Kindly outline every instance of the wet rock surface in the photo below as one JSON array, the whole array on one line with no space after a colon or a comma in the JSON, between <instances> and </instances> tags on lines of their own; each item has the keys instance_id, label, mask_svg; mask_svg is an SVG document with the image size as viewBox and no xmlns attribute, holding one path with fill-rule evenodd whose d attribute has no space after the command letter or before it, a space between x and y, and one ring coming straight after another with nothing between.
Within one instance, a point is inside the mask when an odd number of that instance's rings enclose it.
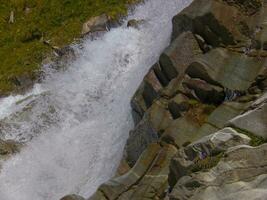
<instances>
[{"instance_id":1,"label":"wet rock surface","mask_svg":"<svg viewBox=\"0 0 267 200\"><path fill-rule=\"evenodd\" d=\"M141 25L145 24L146 22L146 21L142 19L136 20L138 19L131 19L133 20L129 20L127 23L127 27L131 27L137 29L139 29Z\"/></svg>"},{"instance_id":2,"label":"wet rock surface","mask_svg":"<svg viewBox=\"0 0 267 200\"><path fill-rule=\"evenodd\" d=\"M265 48L266 39L263 35L265 30L264 21L266 17L266 2L258 0L249 1L207 0L197 0L173 18L173 32L171 45L164 50L157 63L153 65L134 95L131 102L136 126L131 132L125 148L125 155L123 159L132 168L121 176L117 176L99 187L90 200L165 199L175 200L198 199L263 199L266 194L267 181L266 176L267 171L266 162L267 117L266 96L267 92L266 82L267 78Z\"/></svg>"}]
</instances>

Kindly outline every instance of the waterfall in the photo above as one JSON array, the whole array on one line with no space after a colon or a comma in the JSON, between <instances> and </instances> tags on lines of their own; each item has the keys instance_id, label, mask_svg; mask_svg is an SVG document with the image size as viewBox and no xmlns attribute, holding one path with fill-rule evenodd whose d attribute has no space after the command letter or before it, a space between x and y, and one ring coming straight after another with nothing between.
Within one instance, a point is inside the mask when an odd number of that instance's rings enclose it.
<instances>
[{"instance_id":1,"label":"waterfall","mask_svg":"<svg viewBox=\"0 0 267 200\"><path fill-rule=\"evenodd\" d=\"M0 100L0 119L11 125L4 130L1 130L2 138L15 140L26 143L20 152L3 163L0 175L0 200L58 200L63 196L70 193L75 193L87 197L93 194L99 185L113 176L122 156L123 148L127 139L129 130L133 127L131 116L130 100L146 72L157 60L160 54L169 43L172 29L171 18L193 0L148 0L144 3L139 5L127 18L122 26L111 30L105 34L95 39L85 39L81 45L73 45L78 57L63 70L56 71L51 68L45 66L46 78L40 83L36 85L27 95L11 96ZM139 29L127 28L126 24L129 19L144 19L145 23ZM15 113L30 112L22 118Z\"/></svg>"}]
</instances>

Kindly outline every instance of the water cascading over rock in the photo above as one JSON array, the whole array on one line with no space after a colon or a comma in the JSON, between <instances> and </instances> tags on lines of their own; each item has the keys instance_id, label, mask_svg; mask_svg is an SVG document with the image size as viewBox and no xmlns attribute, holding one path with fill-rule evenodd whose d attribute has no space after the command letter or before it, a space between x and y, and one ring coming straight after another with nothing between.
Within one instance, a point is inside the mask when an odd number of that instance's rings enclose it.
<instances>
[{"instance_id":1,"label":"water cascading over rock","mask_svg":"<svg viewBox=\"0 0 267 200\"><path fill-rule=\"evenodd\" d=\"M181 200L262 199L266 198L267 169L266 160L267 125L266 108L267 80L265 38L267 14L267 9L266 1L258 0L253 1L201 0L195 0L192 4L176 15L173 19L172 43L162 53L158 61L153 64L131 101L136 127L131 131L125 147L124 166L126 161L131 169L121 176L116 177L101 185L97 191L89 200L143 200L148 199Z\"/></svg>"}]
</instances>

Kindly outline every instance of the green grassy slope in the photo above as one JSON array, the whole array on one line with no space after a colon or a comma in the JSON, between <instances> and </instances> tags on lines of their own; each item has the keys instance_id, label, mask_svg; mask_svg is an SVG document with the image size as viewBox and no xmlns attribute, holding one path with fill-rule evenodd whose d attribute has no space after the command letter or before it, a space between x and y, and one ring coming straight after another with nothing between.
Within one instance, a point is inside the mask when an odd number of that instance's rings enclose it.
<instances>
[{"instance_id":1,"label":"green grassy slope","mask_svg":"<svg viewBox=\"0 0 267 200\"><path fill-rule=\"evenodd\" d=\"M15 81L16 77L25 76L30 77L34 79L36 72L39 69L41 61L48 55L51 50L49 46L44 44L42 40L46 40L50 41L51 45L61 47L71 43L76 38L80 36L82 25L86 20L93 16L96 16L105 13L114 18L120 14L125 14L127 10L126 5L135 1L136 0L0 0L0 95L8 94L16 88ZM9 20L11 11L14 11L14 23L9 23Z\"/></svg>"}]
</instances>

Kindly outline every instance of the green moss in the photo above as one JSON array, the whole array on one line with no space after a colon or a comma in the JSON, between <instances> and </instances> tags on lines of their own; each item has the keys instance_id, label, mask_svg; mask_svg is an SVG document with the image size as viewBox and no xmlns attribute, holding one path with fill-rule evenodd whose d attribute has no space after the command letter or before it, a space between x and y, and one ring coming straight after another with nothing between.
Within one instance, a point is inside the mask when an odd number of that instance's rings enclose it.
<instances>
[{"instance_id":1,"label":"green moss","mask_svg":"<svg viewBox=\"0 0 267 200\"><path fill-rule=\"evenodd\" d=\"M50 41L51 45L61 47L69 44L76 38L80 37L82 25L88 18L105 13L113 18L126 14L127 10L127 5L137 1L135 0L7 0L0 0L0 56L1 60L0 67L0 95L5 95L16 88L16 84L12 80L16 77L26 75L35 78L40 66L41 61L51 52L51 48L43 43L43 40ZM14 13L14 23L9 23L9 18L12 10Z\"/></svg>"},{"instance_id":2,"label":"green moss","mask_svg":"<svg viewBox=\"0 0 267 200\"><path fill-rule=\"evenodd\" d=\"M259 146L267 142L267 140L264 139L264 138L257 136L256 136L252 134L246 134L251 138L250 145L256 147L254 146Z\"/></svg>"},{"instance_id":3,"label":"green moss","mask_svg":"<svg viewBox=\"0 0 267 200\"><path fill-rule=\"evenodd\" d=\"M238 132L248 136L251 140L250 141L250 146L257 147L255 146L259 146L265 143L267 143L267 140L262 137L256 135L245 130L241 129L237 127L233 127L232 125L232 128L236 130Z\"/></svg>"},{"instance_id":4,"label":"green moss","mask_svg":"<svg viewBox=\"0 0 267 200\"><path fill-rule=\"evenodd\" d=\"M205 170L210 169L213 167L215 167L219 162L223 156L223 153L221 153L215 156L209 156L204 159L197 159L194 164L192 168L191 169L192 172L196 172Z\"/></svg>"}]
</instances>

